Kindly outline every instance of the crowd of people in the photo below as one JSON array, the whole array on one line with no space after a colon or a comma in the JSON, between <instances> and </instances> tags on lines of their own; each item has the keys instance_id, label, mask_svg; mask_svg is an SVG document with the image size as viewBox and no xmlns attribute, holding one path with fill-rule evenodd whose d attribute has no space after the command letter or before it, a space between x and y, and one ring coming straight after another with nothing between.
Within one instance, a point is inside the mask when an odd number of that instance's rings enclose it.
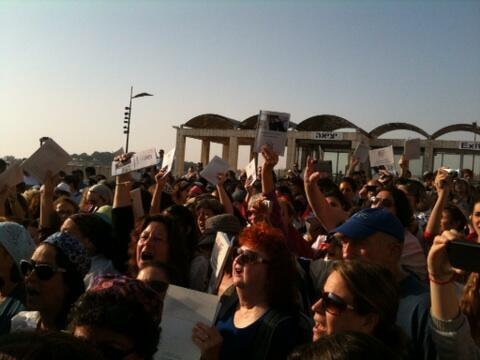
<instances>
[{"instance_id":1,"label":"crowd of people","mask_svg":"<svg viewBox=\"0 0 480 360\"><path fill-rule=\"evenodd\" d=\"M211 185L193 168L180 178L155 167L142 170L139 175L123 174L112 181L91 170L47 175L40 185L21 183L14 188L0 188L0 359L90 358L95 359L155 359L162 344L163 303L170 284L219 296L220 307L213 324L197 323L189 335L204 359L480 359L480 275L451 266L447 251L450 241L463 240L480 244L480 190L475 186L471 169L454 174L443 167L414 180L409 172L407 159L400 160L400 174L379 170L375 177L358 170L359 160L352 157L345 176L334 181L330 174L315 171L315 160L309 158L302 172L296 165L281 178L275 171L279 157L265 145L259 155L263 160L255 178L231 171L217 175L217 184ZM226 233L232 248L217 287L211 287L212 268L211 259L217 232ZM131 190L140 189L142 212L134 211Z\"/></svg>"}]
</instances>

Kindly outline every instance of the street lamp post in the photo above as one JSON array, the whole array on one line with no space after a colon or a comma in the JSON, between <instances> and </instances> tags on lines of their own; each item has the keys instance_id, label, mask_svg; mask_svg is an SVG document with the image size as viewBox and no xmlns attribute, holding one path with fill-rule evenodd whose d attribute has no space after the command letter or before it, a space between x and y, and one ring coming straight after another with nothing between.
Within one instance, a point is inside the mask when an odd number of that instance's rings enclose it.
<instances>
[{"instance_id":1,"label":"street lamp post","mask_svg":"<svg viewBox=\"0 0 480 360\"><path fill-rule=\"evenodd\" d=\"M125 107L124 119L123 126L123 133L126 134L126 142L125 153L128 153L129 140L130 130L131 119L132 109L132 100L136 98L147 96L153 96L153 94L145 93L145 92L137 94L133 97L133 86L131 86L131 90L130 97L129 106Z\"/></svg>"}]
</instances>

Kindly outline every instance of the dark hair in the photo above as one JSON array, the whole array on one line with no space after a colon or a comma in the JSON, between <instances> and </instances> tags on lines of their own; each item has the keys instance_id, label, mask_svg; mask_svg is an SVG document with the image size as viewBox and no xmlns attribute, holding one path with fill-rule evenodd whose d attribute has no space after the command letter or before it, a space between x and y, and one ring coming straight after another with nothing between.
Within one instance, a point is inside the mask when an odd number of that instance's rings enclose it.
<instances>
[{"instance_id":1,"label":"dark hair","mask_svg":"<svg viewBox=\"0 0 480 360\"><path fill-rule=\"evenodd\" d=\"M132 340L134 349L136 353L146 359L151 359L157 350L160 333L159 323L137 298L132 296L123 296L119 291L115 291L112 287L98 291L90 291L81 296L76 303L70 315L69 329L73 332L77 326L91 326L97 328L107 329L125 336Z\"/></svg>"},{"instance_id":2,"label":"dark hair","mask_svg":"<svg viewBox=\"0 0 480 360\"><path fill-rule=\"evenodd\" d=\"M81 294L85 293L85 287L83 277L69 260L65 254L54 245L47 243L42 243L38 246L52 246L56 251L55 261L57 266L65 269L67 271L62 273L63 283L67 290L63 305L58 317L56 320L56 325L58 329L65 329L67 321L67 316L72 306Z\"/></svg>"},{"instance_id":3,"label":"dark hair","mask_svg":"<svg viewBox=\"0 0 480 360\"><path fill-rule=\"evenodd\" d=\"M451 222L453 223L455 227L454 227L457 231L464 232L465 228L467 225L467 220L465 216L461 210L456 206L452 204L447 204L449 205L446 205L443 211L447 212L451 218ZM448 230L450 229L446 229L444 230Z\"/></svg>"},{"instance_id":4,"label":"dark hair","mask_svg":"<svg viewBox=\"0 0 480 360\"><path fill-rule=\"evenodd\" d=\"M299 347L292 352L287 360L362 360L366 359L373 360L384 360L386 359L399 360L400 357L380 341L373 337L363 333L355 332L341 332L322 337L314 343L306 344Z\"/></svg>"},{"instance_id":5,"label":"dark hair","mask_svg":"<svg viewBox=\"0 0 480 360\"><path fill-rule=\"evenodd\" d=\"M39 331L35 332L16 332L0 336L0 360L7 360L17 359L28 360L43 360L47 359L64 360L81 360L85 359L100 360L105 359L95 348L86 342L73 336L73 335L63 332L54 332Z\"/></svg>"},{"instance_id":6,"label":"dark hair","mask_svg":"<svg viewBox=\"0 0 480 360\"><path fill-rule=\"evenodd\" d=\"M172 282L174 285L185 286L188 280L188 258L187 251L184 244L175 237L178 232L177 225L174 225L170 218L164 215L155 215L153 216L147 216L143 221L138 229L133 232L129 247L129 260L128 262L129 272L132 277L136 277L138 273L138 265L136 260L137 244L141 234L143 231L150 223L155 222L160 223L164 225L167 233L167 239L169 247L169 251L167 264L177 271L178 277L178 282Z\"/></svg>"},{"instance_id":7,"label":"dark hair","mask_svg":"<svg viewBox=\"0 0 480 360\"><path fill-rule=\"evenodd\" d=\"M355 180L353 178L349 177L343 177L340 183L345 182L349 184L353 191L354 192L358 191L357 190L357 184Z\"/></svg>"},{"instance_id":8,"label":"dark hair","mask_svg":"<svg viewBox=\"0 0 480 360\"><path fill-rule=\"evenodd\" d=\"M80 214L75 214L69 217L77 226L84 237L86 237L94 246L96 250L96 253L104 255L107 259L113 259L114 249L112 230L112 226L109 224L98 215L92 214L78 213Z\"/></svg>"},{"instance_id":9,"label":"dark hair","mask_svg":"<svg viewBox=\"0 0 480 360\"><path fill-rule=\"evenodd\" d=\"M393 199L397 217L405 228L413 221L413 210L411 207L406 194L402 191L394 187L388 187L380 190L379 192L384 191L390 193Z\"/></svg>"},{"instance_id":10,"label":"dark hair","mask_svg":"<svg viewBox=\"0 0 480 360\"><path fill-rule=\"evenodd\" d=\"M245 245L258 249L265 253L269 260L267 267L267 273L266 292L268 305L273 308L281 310L290 311L295 310L298 305L298 298L295 283L295 277L296 273L294 259L286 244L286 240L282 232L278 229L268 225L262 222L247 228L240 234L239 241L240 246Z\"/></svg>"},{"instance_id":11,"label":"dark hair","mask_svg":"<svg viewBox=\"0 0 480 360\"><path fill-rule=\"evenodd\" d=\"M398 339L403 340L400 336L401 332L395 324L399 301L399 291L396 280L391 272L382 266L365 261L352 260L347 262L346 261L338 262L334 264L333 270L338 272L345 283L353 298L353 305L357 313L365 315L374 313L378 315L378 323L372 334L390 347L399 347Z\"/></svg>"},{"instance_id":12,"label":"dark hair","mask_svg":"<svg viewBox=\"0 0 480 360\"><path fill-rule=\"evenodd\" d=\"M197 203L195 207L195 211L197 211L200 209L206 209L210 210L215 214L213 215L218 215L223 213L226 211L225 210L222 204L216 199L202 199Z\"/></svg>"},{"instance_id":13,"label":"dark hair","mask_svg":"<svg viewBox=\"0 0 480 360\"><path fill-rule=\"evenodd\" d=\"M349 211L351 207L351 205L347 200L341 191L336 187L332 187L325 190L323 193L325 197L332 197L336 198L339 202L341 206L344 211Z\"/></svg>"},{"instance_id":14,"label":"dark hair","mask_svg":"<svg viewBox=\"0 0 480 360\"><path fill-rule=\"evenodd\" d=\"M174 223L179 231L179 235L177 241L184 241L184 245L188 255L189 262L193 256L194 251L197 245L198 239L197 229L196 224L195 218L191 211L187 207L180 205L172 205L164 210L163 214L173 221L171 222Z\"/></svg>"}]
</instances>

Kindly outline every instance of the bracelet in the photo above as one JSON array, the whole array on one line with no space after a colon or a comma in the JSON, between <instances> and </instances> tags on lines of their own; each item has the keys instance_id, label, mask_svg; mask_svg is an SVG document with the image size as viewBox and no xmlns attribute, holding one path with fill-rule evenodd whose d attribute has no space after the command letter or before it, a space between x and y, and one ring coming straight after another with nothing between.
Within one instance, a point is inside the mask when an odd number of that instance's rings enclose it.
<instances>
[{"instance_id":1,"label":"bracelet","mask_svg":"<svg viewBox=\"0 0 480 360\"><path fill-rule=\"evenodd\" d=\"M451 277L449 279L445 280L438 280L431 276L434 274L429 274L428 279L429 277L429 281L437 285L445 285L453 282L455 277L455 273L452 273Z\"/></svg>"}]
</instances>

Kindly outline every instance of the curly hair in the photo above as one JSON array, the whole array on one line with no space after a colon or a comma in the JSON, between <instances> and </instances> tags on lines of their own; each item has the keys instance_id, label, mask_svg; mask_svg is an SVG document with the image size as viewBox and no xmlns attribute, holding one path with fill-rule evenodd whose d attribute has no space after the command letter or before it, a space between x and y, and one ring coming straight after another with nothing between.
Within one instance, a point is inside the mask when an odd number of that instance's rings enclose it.
<instances>
[{"instance_id":1,"label":"curly hair","mask_svg":"<svg viewBox=\"0 0 480 360\"><path fill-rule=\"evenodd\" d=\"M139 355L146 359L152 359L157 347L160 334L159 322L135 297L129 296L124 296L119 292L112 288L108 288L101 291L87 292L79 298L70 315L70 321L69 328L73 333L76 327L85 326L91 326L97 328L104 328L121 334L132 340L134 351Z\"/></svg>"},{"instance_id":2,"label":"curly hair","mask_svg":"<svg viewBox=\"0 0 480 360\"><path fill-rule=\"evenodd\" d=\"M242 246L246 245L254 249L257 249L265 253L269 260L267 267L267 276L266 287L267 299L269 306L276 309L290 311L295 310L298 306L298 293L295 286L296 272L294 260L293 256L287 247L285 237L281 231L265 223L260 223L244 229L239 238L239 245Z\"/></svg>"}]
</instances>

